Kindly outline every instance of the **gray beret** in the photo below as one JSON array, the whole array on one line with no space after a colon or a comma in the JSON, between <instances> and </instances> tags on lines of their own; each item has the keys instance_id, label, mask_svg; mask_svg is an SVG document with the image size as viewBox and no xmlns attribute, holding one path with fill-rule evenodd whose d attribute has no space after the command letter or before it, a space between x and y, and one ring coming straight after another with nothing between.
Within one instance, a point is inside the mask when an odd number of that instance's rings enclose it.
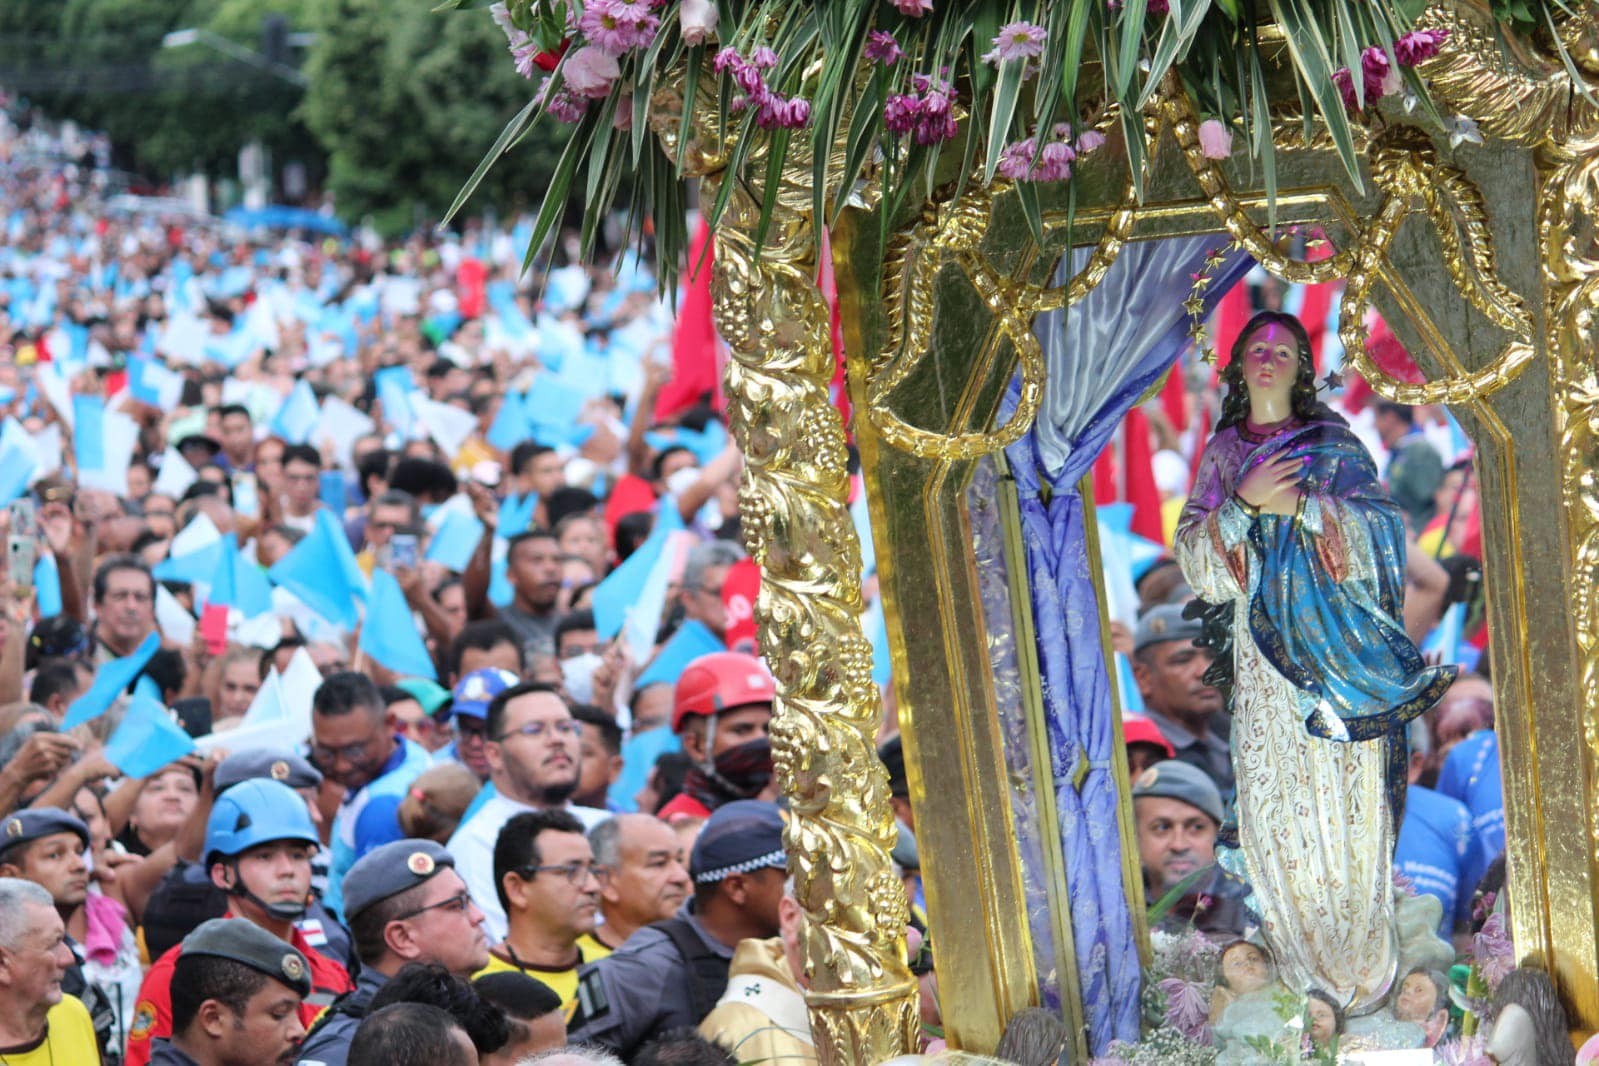
<instances>
[{"instance_id":1,"label":"gray beret","mask_svg":"<svg viewBox=\"0 0 1599 1066\"><path fill-rule=\"evenodd\" d=\"M6 816L0 824L0 853L48 836L69 832L76 834L86 848L90 843L88 830L81 820L61 809L52 807L22 809Z\"/></svg>"},{"instance_id":2,"label":"gray beret","mask_svg":"<svg viewBox=\"0 0 1599 1066\"><path fill-rule=\"evenodd\" d=\"M1184 605L1178 604L1163 604L1151 608L1139 619L1134 638L1134 648L1135 652L1153 644L1198 638L1202 632L1202 625L1198 619L1183 618Z\"/></svg>"},{"instance_id":3,"label":"gray beret","mask_svg":"<svg viewBox=\"0 0 1599 1066\"><path fill-rule=\"evenodd\" d=\"M1188 804L1208 815L1219 825L1224 819L1222 799L1217 786L1208 775L1196 767L1178 760L1166 760L1149 767L1133 782L1132 799L1151 797L1174 799Z\"/></svg>"},{"instance_id":4,"label":"gray beret","mask_svg":"<svg viewBox=\"0 0 1599 1066\"><path fill-rule=\"evenodd\" d=\"M303 996L309 995L311 988L309 966L305 956L291 945L245 919L215 918L202 923L181 942L180 959L196 955L206 955L230 960L257 970L277 980Z\"/></svg>"},{"instance_id":5,"label":"gray beret","mask_svg":"<svg viewBox=\"0 0 1599 1066\"><path fill-rule=\"evenodd\" d=\"M320 785L323 776L305 758L291 752L261 749L237 752L228 756L217 767L214 774L214 787L218 794L235 785L247 780L266 779L278 781L292 788L314 788Z\"/></svg>"},{"instance_id":6,"label":"gray beret","mask_svg":"<svg viewBox=\"0 0 1599 1066\"><path fill-rule=\"evenodd\" d=\"M347 872L343 881L344 915L347 924L373 904L425 883L441 869L454 866L454 859L445 848L431 840L403 839L379 846L356 861Z\"/></svg>"}]
</instances>

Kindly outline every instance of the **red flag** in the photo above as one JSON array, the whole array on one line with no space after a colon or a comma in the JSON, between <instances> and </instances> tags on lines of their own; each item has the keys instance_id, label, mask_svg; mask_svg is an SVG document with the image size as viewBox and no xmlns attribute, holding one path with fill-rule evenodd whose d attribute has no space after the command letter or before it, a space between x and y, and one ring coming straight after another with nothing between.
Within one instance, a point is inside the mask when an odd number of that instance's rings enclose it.
<instances>
[{"instance_id":1,"label":"red flag","mask_svg":"<svg viewBox=\"0 0 1599 1066\"><path fill-rule=\"evenodd\" d=\"M1141 409L1135 408L1128 413L1124 423L1124 468L1125 500L1134 507L1130 528L1132 532L1157 543L1164 543L1160 493L1156 484L1152 467L1151 435L1147 419Z\"/></svg>"},{"instance_id":2,"label":"red flag","mask_svg":"<svg viewBox=\"0 0 1599 1066\"><path fill-rule=\"evenodd\" d=\"M1234 285L1216 306L1212 322L1211 341L1218 356L1215 368L1216 373L1226 366L1232 348L1244 326L1253 313L1248 286L1241 282Z\"/></svg>"},{"instance_id":3,"label":"red flag","mask_svg":"<svg viewBox=\"0 0 1599 1066\"><path fill-rule=\"evenodd\" d=\"M458 309L463 318L472 319L483 315L486 303L486 268L482 262L473 258L466 258L459 263L456 274L456 283L458 295Z\"/></svg>"},{"instance_id":4,"label":"red flag","mask_svg":"<svg viewBox=\"0 0 1599 1066\"><path fill-rule=\"evenodd\" d=\"M1109 442L1096 460L1093 469L1093 489L1096 502L1102 503L1119 501L1122 497L1118 450L1116 442Z\"/></svg>"},{"instance_id":5,"label":"red flag","mask_svg":"<svg viewBox=\"0 0 1599 1066\"><path fill-rule=\"evenodd\" d=\"M757 641L757 629L753 610L759 590L761 574L760 567L753 559L745 558L729 567L721 593L726 613L725 640L730 650L756 655Z\"/></svg>"},{"instance_id":6,"label":"red flag","mask_svg":"<svg viewBox=\"0 0 1599 1066\"><path fill-rule=\"evenodd\" d=\"M229 613L229 608L224 605L206 603L203 608L198 627L209 653L213 655L223 655L227 648L227 632Z\"/></svg>"},{"instance_id":7,"label":"red flag","mask_svg":"<svg viewBox=\"0 0 1599 1066\"><path fill-rule=\"evenodd\" d=\"M711 285L714 261L712 238L708 224L703 219L690 247L683 280L684 296L677 320L672 353L673 377L660 392L655 406L655 418L660 421L699 402L706 393L716 393L718 382L717 338L712 317Z\"/></svg>"},{"instance_id":8,"label":"red flag","mask_svg":"<svg viewBox=\"0 0 1599 1066\"><path fill-rule=\"evenodd\" d=\"M609 539L614 547L617 523L627 514L653 511L656 501L655 491L648 480L628 473L619 479L607 501L603 517L608 529Z\"/></svg>"},{"instance_id":9,"label":"red flag","mask_svg":"<svg viewBox=\"0 0 1599 1066\"><path fill-rule=\"evenodd\" d=\"M1180 434L1187 427L1187 394L1184 367L1180 360L1171 367L1160 394L1160 403L1174 431Z\"/></svg>"}]
</instances>

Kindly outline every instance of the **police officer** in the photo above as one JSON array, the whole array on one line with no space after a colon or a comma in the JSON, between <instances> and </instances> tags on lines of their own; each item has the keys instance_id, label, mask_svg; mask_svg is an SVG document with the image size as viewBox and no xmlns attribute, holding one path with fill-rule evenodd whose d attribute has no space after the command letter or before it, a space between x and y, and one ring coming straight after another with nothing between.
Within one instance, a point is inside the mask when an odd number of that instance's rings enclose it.
<instances>
[{"instance_id":1,"label":"police officer","mask_svg":"<svg viewBox=\"0 0 1599 1066\"><path fill-rule=\"evenodd\" d=\"M400 968L410 962L436 963L465 980L485 966L489 957L483 912L474 904L449 852L433 841L406 838L377 847L352 864L345 879L344 899L353 941L362 969L355 991L337 1001L306 1038L299 1054L299 1066L345 1066L351 1042L377 993Z\"/></svg>"},{"instance_id":2,"label":"police officer","mask_svg":"<svg viewBox=\"0 0 1599 1066\"><path fill-rule=\"evenodd\" d=\"M213 919L202 924L181 943L181 953L174 966L172 992L173 1036L155 1040L151 1055L152 1066L276 1066L291 1062L304 1030L299 1008L312 989L308 959L292 946L250 922Z\"/></svg>"},{"instance_id":3,"label":"police officer","mask_svg":"<svg viewBox=\"0 0 1599 1066\"><path fill-rule=\"evenodd\" d=\"M158 958L204 921L227 913L227 895L213 884L204 863L180 861L165 874L143 908L141 926L149 957ZM291 752L258 749L231 754L214 769L213 786L216 796L247 780L266 779L281 782L311 800L307 793L318 788L323 776L305 759ZM319 891L326 886L327 867L326 852L318 851L312 858L313 896L304 916L295 924L310 946L347 969L351 969L353 956L347 933L322 905Z\"/></svg>"},{"instance_id":4,"label":"police officer","mask_svg":"<svg viewBox=\"0 0 1599 1066\"><path fill-rule=\"evenodd\" d=\"M312 995L300 1006L302 1022L309 1025L330 1002L353 987L346 970L311 948L293 923L303 916L309 895L311 871L310 858L319 841L304 800L288 786L272 780L255 779L234 786L215 801L207 826L204 859L214 885L228 894L228 917L251 922L297 949L306 962ZM151 1039L172 1033L171 985L181 946L161 955L145 978L128 1038L128 1066L141 1066L149 1060Z\"/></svg>"},{"instance_id":5,"label":"police officer","mask_svg":"<svg viewBox=\"0 0 1599 1066\"><path fill-rule=\"evenodd\" d=\"M640 929L613 955L584 967L580 974L575 1014L569 1027L572 1043L595 1043L628 1060L647 1042L672 1029L697 1026L725 991L730 960L740 940L772 938L779 933L778 908L786 881L782 815L773 803L740 799L717 808L703 828L690 855L690 874L695 884L692 900L678 916Z\"/></svg>"}]
</instances>

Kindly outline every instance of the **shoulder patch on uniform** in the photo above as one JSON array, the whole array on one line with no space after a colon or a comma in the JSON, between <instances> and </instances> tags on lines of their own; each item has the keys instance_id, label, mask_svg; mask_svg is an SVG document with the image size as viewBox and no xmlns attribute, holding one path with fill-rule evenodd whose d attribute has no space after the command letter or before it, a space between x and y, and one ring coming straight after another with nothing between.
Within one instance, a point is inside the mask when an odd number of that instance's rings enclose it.
<instances>
[{"instance_id":1,"label":"shoulder patch on uniform","mask_svg":"<svg viewBox=\"0 0 1599 1066\"><path fill-rule=\"evenodd\" d=\"M609 1011L609 1004L601 974L597 969L590 969L580 977L573 1002L573 1008L569 1013L569 1028L575 1028L584 1023L605 1016Z\"/></svg>"},{"instance_id":2,"label":"shoulder patch on uniform","mask_svg":"<svg viewBox=\"0 0 1599 1066\"><path fill-rule=\"evenodd\" d=\"M129 1031L129 1039L144 1040L149 1038L156 1019L156 1009L154 1004L147 1000L141 1000L137 1003Z\"/></svg>"}]
</instances>

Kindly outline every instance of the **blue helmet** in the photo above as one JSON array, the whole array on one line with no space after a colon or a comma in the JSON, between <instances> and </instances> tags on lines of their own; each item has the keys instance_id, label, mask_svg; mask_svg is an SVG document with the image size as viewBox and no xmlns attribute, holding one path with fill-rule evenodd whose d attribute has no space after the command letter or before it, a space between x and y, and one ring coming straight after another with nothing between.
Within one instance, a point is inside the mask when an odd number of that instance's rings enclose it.
<instances>
[{"instance_id":1,"label":"blue helmet","mask_svg":"<svg viewBox=\"0 0 1599 1066\"><path fill-rule=\"evenodd\" d=\"M208 822L204 847L204 860L208 867L217 856L232 857L258 845L285 840L302 841L313 846L320 843L305 800L286 784L270 779L252 779L233 786L215 800Z\"/></svg>"}]
</instances>

